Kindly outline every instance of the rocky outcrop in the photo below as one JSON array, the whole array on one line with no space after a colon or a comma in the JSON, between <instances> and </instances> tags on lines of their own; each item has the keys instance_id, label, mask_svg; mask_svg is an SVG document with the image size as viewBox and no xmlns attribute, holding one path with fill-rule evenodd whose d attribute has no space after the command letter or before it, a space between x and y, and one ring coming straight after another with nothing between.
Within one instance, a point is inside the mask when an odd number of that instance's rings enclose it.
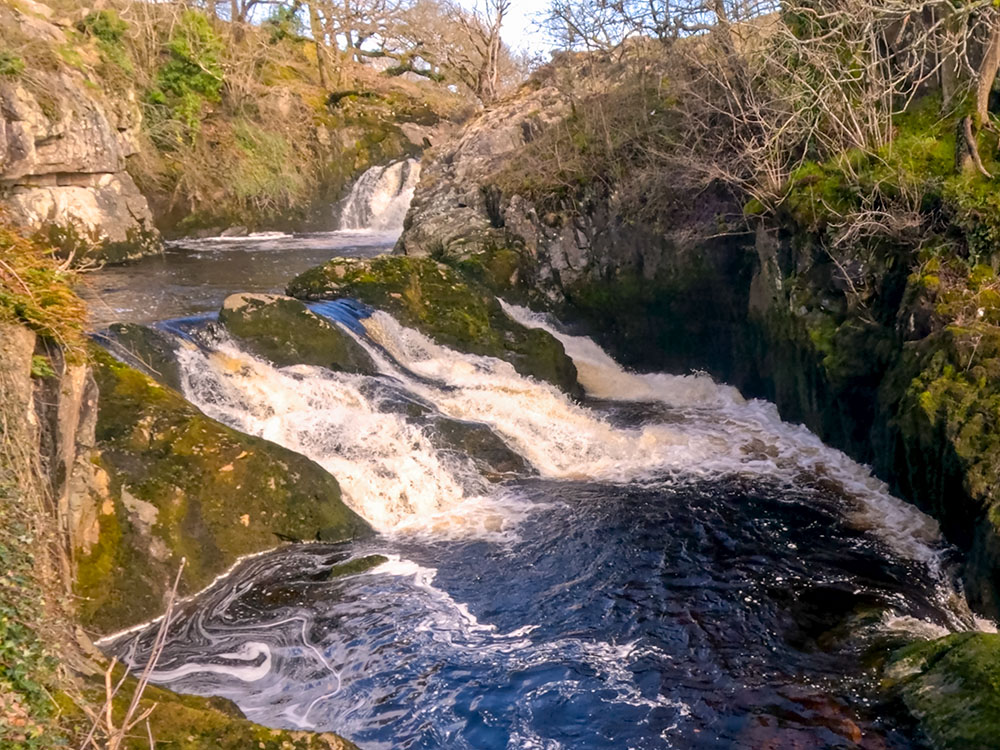
<instances>
[{"instance_id":1,"label":"rocky outcrop","mask_svg":"<svg viewBox=\"0 0 1000 750\"><path fill-rule=\"evenodd\" d=\"M996 746L1000 729L1000 635L984 633L960 633L945 638L918 643L898 651L886 673L885 685L896 691L916 718L936 750L983 750Z\"/></svg>"},{"instance_id":2,"label":"rocky outcrop","mask_svg":"<svg viewBox=\"0 0 1000 750\"><path fill-rule=\"evenodd\" d=\"M98 465L101 492L79 502L92 508L93 524L73 541L77 572L75 586L81 623L102 635L156 616L162 611L164 598L183 558L185 562L179 590L184 595L195 593L225 571L241 556L270 549L285 540L334 541L370 535L370 527L343 504L336 479L309 459L267 441L239 433L203 415L179 395L94 348L94 373L100 396L95 425L95 452L90 459Z\"/></svg>"},{"instance_id":3,"label":"rocky outcrop","mask_svg":"<svg viewBox=\"0 0 1000 750\"><path fill-rule=\"evenodd\" d=\"M575 367L559 341L545 331L527 328L511 320L504 312L493 294L473 281L465 279L453 269L428 258L409 258L398 256L383 256L371 259L336 258L293 279L288 288L289 295L305 300L354 299L391 314L402 324L419 330L441 344L465 352L495 357L507 361L519 372L554 384L570 393L579 394Z\"/></svg>"},{"instance_id":4,"label":"rocky outcrop","mask_svg":"<svg viewBox=\"0 0 1000 750\"><path fill-rule=\"evenodd\" d=\"M68 249L91 249L104 259L115 263L159 250L159 241L147 203L126 170L126 159L137 152L141 112L133 90L123 90L107 96L89 82L85 74L67 64L56 64L48 69L32 69L30 76L0 76L0 202L13 220L29 231L46 231ZM46 6L29 2L20 7L0 6L0 22L28 43L50 48L68 47L69 41L63 28L47 19L52 13Z\"/></svg>"},{"instance_id":5,"label":"rocky outcrop","mask_svg":"<svg viewBox=\"0 0 1000 750\"><path fill-rule=\"evenodd\" d=\"M636 221L623 206L620 197L607 184L590 184L547 197L541 204L512 189L504 175L509 166L525 159L529 146L574 117L574 102L613 83L598 69L589 70L574 61L574 83L567 89L557 72L540 73L516 95L471 121L457 138L434 149L424 163L422 175L395 252L417 258L432 257L508 299L566 312L567 317L592 323L592 332L628 365L684 370L695 367L726 375L739 365L737 357L753 271L753 234L738 225L726 230L728 219L741 216L741 206L726 190L714 185L691 201L680 182L656 199L667 209L656 221Z\"/></svg>"},{"instance_id":6,"label":"rocky outcrop","mask_svg":"<svg viewBox=\"0 0 1000 750\"><path fill-rule=\"evenodd\" d=\"M740 387L744 394L773 400L786 420L803 423L826 441L872 467L898 493L939 519L947 537L965 552L964 583L973 607L995 618L1000 612L1000 426L996 418L1000 394L1000 282L995 267L949 257L942 248L883 242L867 261L838 265L815 226L789 213L769 222L742 219L742 206L721 190L671 196L654 216L636 226L623 221L614 187L580 184L568 193L533 199L500 190L497 179L536 139L530 93L504 103L470 125L464 136L428 159L397 251L410 256L432 256L506 296L553 308L569 320L589 325L595 336L628 365L682 372L701 368ZM992 747L997 733L997 635L965 634L919 645L901 655L888 678L937 748ZM521 123L523 138L499 124ZM491 127L508 135L502 142L487 135ZM726 216L741 217L735 225L719 221ZM712 238L723 226L729 236Z\"/></svg>"},{"instance_id":7,"label":"rocky outcrop","mask_svg":"<svg viewBox=\"0 0 1000 750\"><path fill-rule=\"evenodd\" d=\"M0 328L0 533L7 584L0 586L0 608L14 626L3 627L5 679L0 687L0 747L74 747L90 729L94 716L106 700L105 662L76 623L72 607L78 604L88 627L103 631L158 614L168 582L156 574L155 561L166 555L164 575L171 577L182 553L198 572L192 587L240 553L273 546L281 540L264 530L267 526L309 534L348 519L351 530L359 520L337 503L337 483L309 461L264 442L242 439L196 413L176 395L100 353L95 368L24 327L3 322ZM148 728L124 738L121 748L149 748L151 735L156 745L201 750L260 748L267 750L353 750L355 745L335 735L266 728L248 721L231 701L180 695L148 685L138 702L138 715L148 715ZM132 406L136 423L127 447L110 435L124 423L99 416L98 382L108 389L108 402L126 410ZM120 727L138 686L135 677L125 678L119 665L112 676L117 690L111 708L113 725ZM140 435L154 436L172 410L181 445L142 443ZM247 450L233 456L234 467L208 465L213 458L224 458L241 445ZM68 601L74 568L80 573L76 588L88 599ZM210 503L224 495L232 513L215 513ZM191 542L182 551L169 548L171 540L190 535Z\"/></svg>"}]
</instances>

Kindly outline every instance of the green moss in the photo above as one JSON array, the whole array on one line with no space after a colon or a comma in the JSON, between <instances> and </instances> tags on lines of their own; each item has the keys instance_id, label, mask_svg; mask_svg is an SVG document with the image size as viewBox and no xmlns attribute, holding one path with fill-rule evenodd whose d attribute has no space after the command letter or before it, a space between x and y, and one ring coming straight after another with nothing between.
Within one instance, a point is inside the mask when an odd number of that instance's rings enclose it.
<instances>
[{"instance_id":1,"label":"green moss","mask_svg":"<svg viewBox=\"0 0 1000 750\"><path fill-rule=\"evenodd\" d=\"M525 298L530 295L531 282L534 274L533 262L523 248L511 238L503 235L499 238L490 236L483 241L476 237L464 237L465 243L484 248L479 251L471 254L463 252L463 246L454 246L449 250L460 258L457 262L450 260L450 256L442 258L443 262L451 264L465 277L473 280L498 295L508 299Z\"/></svg>"},{"instance_id":2,"label":"green moss","mask_svg":"<svg viewBox=\"0 0 1000 750\"><path fill-rule=\"evenodd\" d=\"M980 750L995 746L1000 733L1000 635L981 633L959 633L937 640L918 643L903 649L895 655L887 674L886 685L897 690L937 750Z\"/></svg>"},{"instance_id":3,"label":"green moss","mask_svg":"<svg viewBox=\"0 0 1000 750\"><path fill-rule=\"evenodd\" d=\"M390 313L404 325L417 329L444 345L466 352L500 358L510 362L520 373L553 383L570 392L577 393L576 370L560 343L548 333L538 329L529 329L511 320L503 311L493 294L473 281L464 279L454 270L431 259L400 256L382 256L364 260L336 258L297 277L289 284L288 294L304 299L353 298Z\"/></svg>"},{"instance_id":4,"label":"green moss","mask_svg":"<svg viewBox=\"0 0 1000 750\"><path fill-rule=\"evenodd\" d=\"M101 393L96 435L103 465L111 479L111 495L100 508L98 541L91 549L78 551L77 593L81 620L87 626L105 633L159 614L163 595L183 556L187 561L180 587L185 595L199 590L230 566L239 556L268 549L285 539L333 541L371 533L367 525L341 502L338 482L310 460L264 440L243 435L204 416L174 392L155 383L146 376L94 350L95 374Z\"/></svg>"},{"instance_id":5,"label":"green moss","mask_svg":"<svg viewBox=\"0 0 1000 750\"><path fill-rule=\"evenodd\" d=\"M176 359L176 345L174 340L158 330L135 324L116 323L111 325L100 337L101 343L114 352L115 356L148 375L158 382L176 390L181 391L181 371Z\"/></svg>"},{"instance_id":6,"label":"green moss","mask_svg":"<svg viewBox=\"0 0 1000 750\"><path fill-rule=\"evenodd\" d=\"M377 369L366 351L345 332L312 312L298 300L270 295L233 295L226 300L219 318L228 331L253 352L280 366L306 364L355 373L376 374Z\"/></svg>"},{"instance_id":7,"label":"green moss","mask_svg":"<svg viewBox=\"0 0 1000 750\"><path fill-rule=\"evenodd\" d=\"M380 555L371 555L366 557L356 558L336 565L331 568L328 575L330 579L361 574L381 565L389 561L387 557Z\"/></svg>"}]
</instances>

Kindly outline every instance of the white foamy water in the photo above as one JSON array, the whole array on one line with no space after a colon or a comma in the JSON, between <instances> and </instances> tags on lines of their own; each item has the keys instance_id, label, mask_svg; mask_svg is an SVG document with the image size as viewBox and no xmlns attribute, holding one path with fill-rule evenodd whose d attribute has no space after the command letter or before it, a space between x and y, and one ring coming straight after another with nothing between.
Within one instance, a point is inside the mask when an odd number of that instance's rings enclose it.
<instances>
[{"instance_id":1,"label":"white foamy water","mask_svg":"<svg viewBox=\"0 0 1000 750\"><path fill-rule=\"evenodd\" d=\"M341 205L340 226L341 230L369 230L379 232L402 231L403 223L420 176L420 162L414 158L382 166L376 166L369 169L355 182L350 193Z\"/></svg>"},{"instance_id":2,"label":"white foamy water","mask_svg":"<svg viewBox=\"0 0 1000 750\"><path fill-rule=\"evenodd\" d=\"M783 423L772 403L743 400L735 390L704 375L635 374L625 370L589 339L565 335L546 321L523 309L506 306L510 315L524 324L547 329L561 341L579 369L581 383L590 395L606 400L655 402L668 406L674 417L627 428L614 423L604 412L576 403L554 386L520 375L505 361L448 350L380 311L363 320L367 337L356 336L386 375L449 418L486 423L545 478L621 482L670 477L764 476L797 490L828 487L849 500L845 510L854 526L873 532L897 554L937 568L941 541L936 521L895 497L864 467L826 445L804 427ZM351 507L381 531L417 529L448 533L502 533L506 509L466 456L436 449L423 429L388 409L362 387L364 377L304 366L278 369L247 354L231 343L223 343L212 353L187 349L180 354L186 396L212 416L247 433L258 435L312 458L337 477Z\"/></svg>"},{"instance_id":3,"label":"white foamy water","mask_svg":"<svg viewBox=\"0 0 1000 750\"><path fill-rule=\"evenodd\" d=\"M913 506L893 496L885 484L873 476L868 468L855 462L843 453L826 445L807 428L782 422L775 405L762 400L745 401L733 387L717 384L706 375L635 374L627 371L590 339L563 333L544 315L502 302L502 306L510 317L526 326L546 330L560 341L578 368L579 381L589 395L607 400L656 402L675 407L713 407L711 417L696 414L690 416L706 437L726 438L727 453L713 461L715 470L753 471L773 475L795 485L806 479L805 473L833 482L855 505L848 512L855 525L876 532L896 553L937 566L940 544L940 530L936 521Z\"/></svg>"},{"instance_id":4,"label":"white foamy water","mask_svg":"<svg viewBox=\"0 0 1000 750\"><path fill-rule=\"evenodd\" d=\"M396 413L380 411L380 404L359 389L360 376L335 373L323 368L302 366L278 369L245 353L232 344L225 343L212 353L186 348L179 352L185 395L209 415L244 432L270 440L313 459L338 478L350 506L379 530L388 531L411 520L430 519L473 498L485 483L460 456L436 452L426 434Z\"/></svg>"}]
</instances>

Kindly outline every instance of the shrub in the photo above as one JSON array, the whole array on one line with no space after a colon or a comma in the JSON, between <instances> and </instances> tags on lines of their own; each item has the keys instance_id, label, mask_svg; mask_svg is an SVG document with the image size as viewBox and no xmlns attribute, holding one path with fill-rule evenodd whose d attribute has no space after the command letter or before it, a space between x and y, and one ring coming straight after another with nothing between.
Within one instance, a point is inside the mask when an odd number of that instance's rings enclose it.
<instances>
[{"instance_id":1,"label":"shrub","mask_svg":"<svg viewBox=\"0 0 1000 750\"><path fill-rule=\"evenodd\" d=\"M25 325L43 337L54 341L63 346L69 356L81 354L83 349L86 311L83 301L72 290L77 276L61 264L52 248L24 238L0 221L0 320Z\"/></svg>"},{"instance_id":2,"label":"shrub","mask_svg":"<svg viewBox=\"0 0 1000 750\"><path fill-rule=\"evenodd\" d=\"M115 10L101 10L89 13L77 26L78 30L109 44L121 44L128 28L127 23L119 17Z\"/></svg>"},{"instance_id":3,"label":"shrub","mask_svg":"<svg viewBox=\"0 0 1000 750\"><path fill-rule=\"evenodd\" d=\"M155 86L147 93L147 102L152 105L160 120L168 119L181 121L189 138L197 134L205 103L220 102L223 83L222 55L224 50L223 41L213 29L206 15L195 11L186 11L180 16L180 21L166 45L168 60L157 70Z\"/></svg>"},{"instance_id":4,"label":"shrub","mask_svg":"<svg viewBox=\"0 0 1000 750\"><path fill-rule=\"evenodd\" d=\"M25 64L22 58L7 50L0 50L0 77L17 77L25 70Z\"/></svg>"}]
</instances>

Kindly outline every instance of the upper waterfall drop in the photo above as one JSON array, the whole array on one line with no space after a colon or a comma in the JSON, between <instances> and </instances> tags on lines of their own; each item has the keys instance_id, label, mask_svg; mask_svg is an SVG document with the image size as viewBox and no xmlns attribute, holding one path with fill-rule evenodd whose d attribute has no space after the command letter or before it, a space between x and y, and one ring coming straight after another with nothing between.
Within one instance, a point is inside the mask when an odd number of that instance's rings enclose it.
<instances>
[{"instance_id":1,"label":"upper waterfall drop","mask_svg":"<svg viewBox=\"0 0 1000 750\"><path fill-rule=\"evenodd\" d=\"M346 199L341 203L339 229L344 230L368 230L378 232L400 232L420 176L420 161L413 158L384 165L371 167L356 181Z\"/></svg>"}]
</instances>

